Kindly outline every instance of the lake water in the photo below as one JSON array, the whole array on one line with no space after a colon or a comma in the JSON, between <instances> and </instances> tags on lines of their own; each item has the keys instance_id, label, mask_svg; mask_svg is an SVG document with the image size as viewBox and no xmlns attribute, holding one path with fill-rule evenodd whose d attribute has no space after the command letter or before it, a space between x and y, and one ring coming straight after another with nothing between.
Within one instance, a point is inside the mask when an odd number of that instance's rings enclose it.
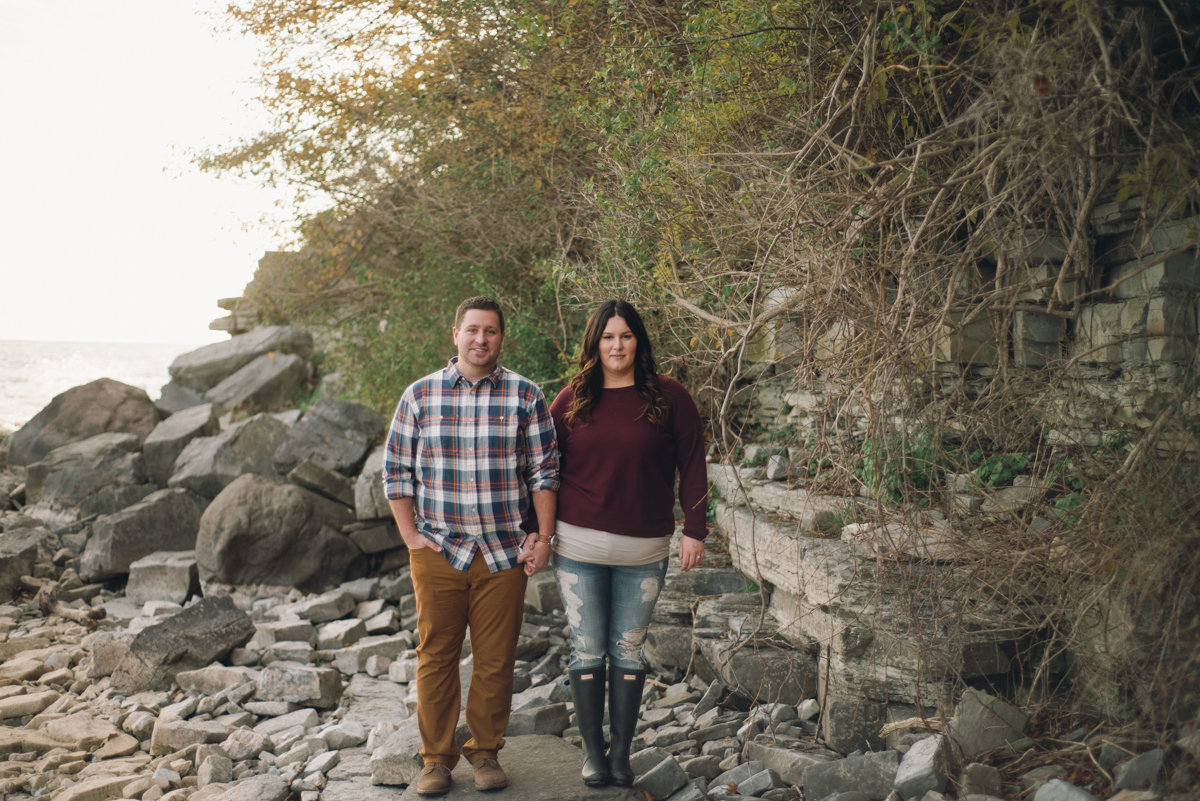
<instances>
[{"instance_id":1,"label":"lake water","mask_svg":"<svg viewBox=\"0 0 1200 801\"><path fill-rule=\"evenodd\" d=\"M53 397L70 388L103 377L107 377L144 389L154 401L160 396L162 386L169 381L168 367L177 356L200 347L195 344L145 344L0 340L0 431L11 430L26 422L51 401Z\"/></svg>"}]
</instances>

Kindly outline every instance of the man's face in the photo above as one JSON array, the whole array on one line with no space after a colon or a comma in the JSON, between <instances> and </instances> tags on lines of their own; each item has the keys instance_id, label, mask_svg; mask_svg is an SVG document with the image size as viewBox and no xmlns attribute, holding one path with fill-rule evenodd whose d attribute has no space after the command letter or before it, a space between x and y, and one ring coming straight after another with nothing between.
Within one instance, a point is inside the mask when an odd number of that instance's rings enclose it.
<instances>
[{"instance_id":1,"label":"man's face","mask_svg":"<svg viewBox=\"0 0 1200 801\"><path fill-rule=\"evenodd\" d=\"M488 375L496 368L505 334L501 331L499 317L494 311L473 309L465 312L460 326L453 329L454 342L457 347L459 359L458 366L463 375L473 381Z\"/></svg>"}]
</instances>

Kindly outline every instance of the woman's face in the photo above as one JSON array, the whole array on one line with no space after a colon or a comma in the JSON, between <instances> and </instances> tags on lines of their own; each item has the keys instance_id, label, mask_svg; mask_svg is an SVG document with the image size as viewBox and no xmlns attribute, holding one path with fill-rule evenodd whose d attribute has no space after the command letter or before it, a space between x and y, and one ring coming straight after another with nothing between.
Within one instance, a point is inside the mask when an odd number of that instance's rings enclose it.
<instances>
[{"instance_id":1,"label":"woman's face","mask_svg":"<svg viewBox=\"0 0 1200 801\"><path fill-rule=\"evenodd\" d=\"M622 317L614 315L607 323L601 335L599 345L599 356L606 379L619 378L632 380L637 343L636 337Z\"/></svg>"}]
</instances>

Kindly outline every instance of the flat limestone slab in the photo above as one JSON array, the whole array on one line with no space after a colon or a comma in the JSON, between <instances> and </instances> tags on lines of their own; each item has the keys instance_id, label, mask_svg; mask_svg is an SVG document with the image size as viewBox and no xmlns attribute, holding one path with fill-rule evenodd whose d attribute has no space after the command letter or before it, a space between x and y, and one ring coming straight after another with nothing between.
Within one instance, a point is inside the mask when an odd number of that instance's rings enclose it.
<instances>
[{"instance_id":1,"label":"flat limestone slab","mask_svg":"<svg viewBox=\"0 0 1200 801\"><path fill-rule=\"evenodd\" d=\"M566 743L559 737L543 735L509 737L498 758L509 779L507 788L485 794L489 798L525 801L645 801L645 793L631 788L588 788L582 782L580 774L583 762L582 750ZM478 801L485 796L475 790L471 767L464 759L453 770L451 787L448 793L437 797L446 801ZM410 785L400 797L400 801L418 801L427 797L418 795L414 785Z\"/></svg>"}]
</instances>

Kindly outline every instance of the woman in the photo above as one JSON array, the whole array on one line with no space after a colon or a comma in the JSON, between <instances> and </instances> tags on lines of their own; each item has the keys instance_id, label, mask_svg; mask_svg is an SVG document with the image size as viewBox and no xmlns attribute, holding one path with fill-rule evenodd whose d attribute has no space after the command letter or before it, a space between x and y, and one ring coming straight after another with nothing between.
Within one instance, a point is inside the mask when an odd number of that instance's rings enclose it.
<instances>
[{"instance_id":1,"label":"woman","mask_svg":"<svg viewBox=\"0 0 1200 801\"><path fill-rule=\"evenodd\" d=\"M704 550L707 487L702 424L694 401L679 382L658 374L646 330L633 305L613 299L600 306L587 322L578 373L551 406L562 459L553 565L571 629L570 684L586 754L582 775L585 785L632 785L629 757L646 676L642 645L668 566L670 538L674 531L675 481L677 469L685 523L679 558L685 572L700 563ZM603 729L606 657L611 745L605 760Z\"/></svg>"}]
</instances>

